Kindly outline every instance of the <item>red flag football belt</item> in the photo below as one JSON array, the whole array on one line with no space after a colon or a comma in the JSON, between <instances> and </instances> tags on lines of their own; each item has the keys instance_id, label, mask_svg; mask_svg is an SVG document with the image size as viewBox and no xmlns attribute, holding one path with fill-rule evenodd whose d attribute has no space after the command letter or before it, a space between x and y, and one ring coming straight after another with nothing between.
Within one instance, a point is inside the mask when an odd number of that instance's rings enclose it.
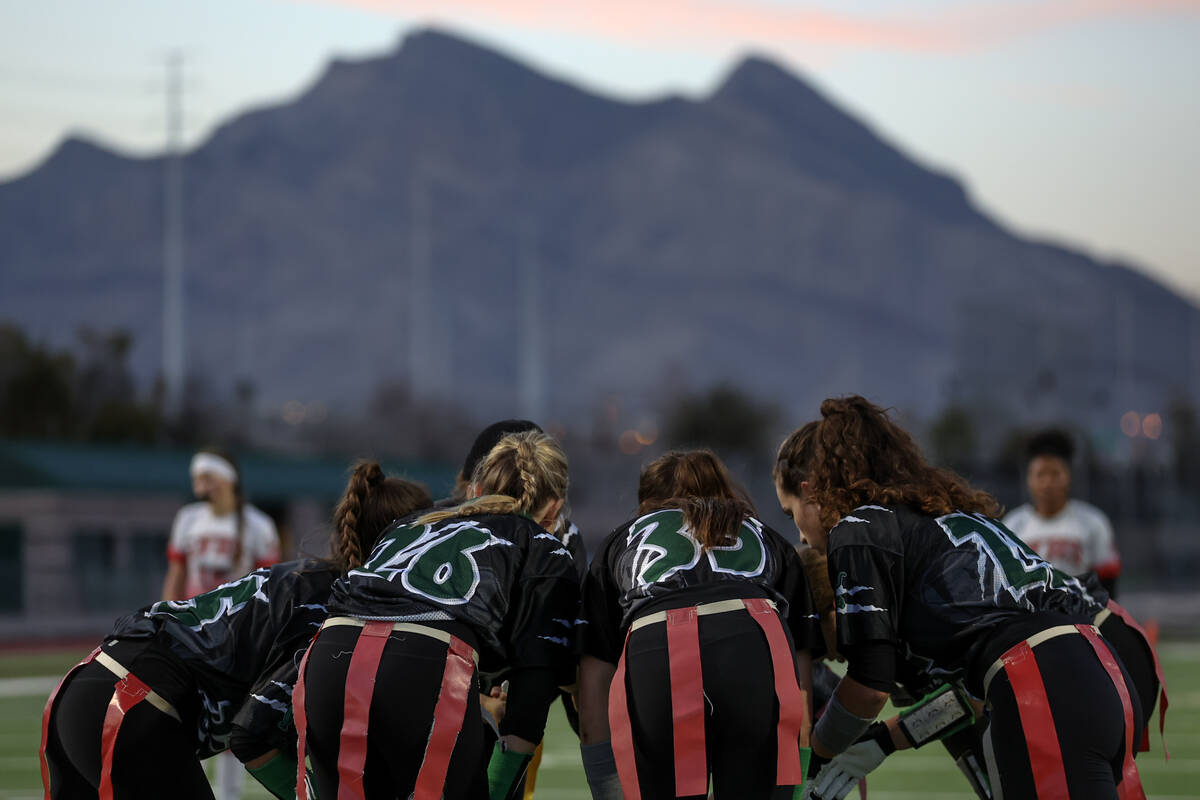
<instances>
[{"instance_id":1,"label":"red flag football belt","mask_svg":"<svg viewBox=\"0 0 1200 800\"><path fill-rule=\"evenodd\" d=\"M448 650L431 731L416 782L413 800L440 800L451 755L461 729L478 656L469 645L446 631L414 623L364 620L348 617L330 617L321 627L354 626L362 629L356 642L346 678L344 719L339 742L338 771L338 800L364 800L363 777L366 756L369 713L379 664L389 636L394 632L416 633L447 643ZM306 714L303 709L304 691L304 672L311 645L302 660L293 698L294 713L298 734L297 799L307 800L305 781Z\"/></svg>"},{"instance_id":2,"label":"red flag football belt","mask_svg":"<svg viewBox=\"0 0 1200 800\"><path fill-rule=\"evenodd\" d=\"M1021 726L1025 734L1038 800L1066 800L1069 796L1059 741L1043 680L1033 650L1038 645L1063 635L1080 634L1088 641L1115 687L1123 707L1126 737L1122 779L1118 787L1119 800L1146 800L1132 755L1134 722L1130 696L1120 669L1104 641L1094 626L1079 624L1050 627L1009 648L988 670L983 681L985 697L994 677L1002 668L1008 677L1016 698Z\"/></svg>"},{"instance_id":3,"label":"red flag football belt","mask_svg":"<svg viewBox=\"0 0 1200 800\"><path fill-rule=\"evenodd\" d=\"M1110 598L1106 608L1096 615L1093 623L1098 629L1110 615L1116 615L1128 626L1139 634L1152 656L1156 675L1160 687L1159 700L1160 737L1162 738L1165 757L1169 760L1169 754L1165 742L1165 714L1168 706L1168 702L1165 678L1157 652L1143 628L1129 612ZM1149 751L1149 728L1144 731L1142 741L1139 746L1139 752Z\"/></svg>"},{"instance_id":4,"label":"red flag football belt","mask_svg":"<svg viewBox=\"0 0 1200 800\"><path fill-rule=\"evenodd\" d=\"M144 700L163 713L180 722L180 716L172 705L117 661L97 647L93 652L72 668L51 693L44 708L42 726L41 759L42 775L45 800L50 800L50 781L48 764L45 753L48 742L50 720L54 703L61 688L76 671L93 661L102 665L118 678L104 717L101 740L101 767L99 789L99 800L112 800L113 792L111 779L113 755L120 728L128 711Z\"/></svg>"},{"instance_id":5,"label":"red flag football belt","mask_svg":"<svg viewBox=\"0 0 1200 800\"><path fill-rule=\"evenodd\" d=\"M708 782L705 743L703 682L698 632L698 616L745 609L763 631L769 646L780 713L777 731L777 784L782 785L801 785L804 779L799 750L799 736L807 700L796 680L793 653L772 602L761 598L727 600L648 614L634 621L626 640L633 631L651 624L666 622L673 723L675 790L678 795L706 795ZM609 692L609 713L613 751L626 800L640 800L625 680L625 650L624 646Z\"/></svg>"}]
</instances>

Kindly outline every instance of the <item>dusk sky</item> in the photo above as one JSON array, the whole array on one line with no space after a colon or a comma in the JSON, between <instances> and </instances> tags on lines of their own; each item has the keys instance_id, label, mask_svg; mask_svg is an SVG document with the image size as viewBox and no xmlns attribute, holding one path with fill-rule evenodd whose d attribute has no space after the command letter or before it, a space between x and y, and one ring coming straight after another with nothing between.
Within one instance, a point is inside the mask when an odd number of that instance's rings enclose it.
<instances>
[{"instance_id":1,"label":"dusk sky","mask_svg":"<svg viewBox=\"0 0 1200 800\"><path fill-rule=\"evenodd\" d=\"M432 24L509 53L547 72L618 99L643 100L673 91L701 97L748 51L763 54L797 72L913 158L960 178L982 209L1022 234L1051 238L1102 258L1128 258L1195 300L1200 300L1200 247L1196 233L1200 188L1200 0L603 0L177 0L2 2L0 18L0 181L33 169L70 132L80 132L122 152L147 155L163 147L165 55L176 49L185 56L187 143L201 142L222 121L250 107L285 102L312 83L330 57L368 57L389 52L407 30Z\"/></svg>"}]
</instances>

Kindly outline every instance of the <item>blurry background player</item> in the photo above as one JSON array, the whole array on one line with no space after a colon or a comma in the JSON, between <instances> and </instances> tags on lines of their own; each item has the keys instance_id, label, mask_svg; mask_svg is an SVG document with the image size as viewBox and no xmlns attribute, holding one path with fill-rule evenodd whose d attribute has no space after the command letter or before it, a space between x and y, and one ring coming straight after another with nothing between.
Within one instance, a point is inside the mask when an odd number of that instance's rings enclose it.
<instances>
[{"instance_id":1,"label":"blurry background player","mask_svg":"<svg viewBox=\"0 0 1200 800\"><path fill-rule=\"evenodd\" d=\"M167 550L168 566L162 594L162 600L179 600L201 594L257 568L270 566L279 560L279 539L274 523L265 513L246 502L236 461L222 448L201 449L193 458L190 467L193 492L199 501L184 506L177 514L173 523ZM244 775L241 765L228 751L218 756L216 773L220 800L235 800L240 796Z\"/></svg>"},{"instance_id":2,"label":"blurry background player","mask_svg":"<svg viewBox=\"0 0 1200 800\"><path fill-rule=\"evenodd\" d=\"M1040 555L1060 570L1074 576L1094 572L1111 597L1116 597L1116 582L1121 570L1121 562L1116 548L1112 526L1106 515L1093 505L1071 498L1071 465L1074 449L1070 436L1059 430L1048 430L1036 434L1027 445L1026 478L1031 501L1004 516L1003 523Z\"/></svg>"},{"instance_id":3,"label":"blurry background player","mask_svg":"<svg viewBox=\"0 0 1200 800\"><path fill-rule=\"evenodd\" d=\"M644 798L707 797L710 773L715 798L790 798L803 777L811 715L809 676L810 650L820 651L822 637L799 556L783 537L759 521L750 502L712 452L669 452L644 467L639 480L637 516L607 536L585 579L580 679L581 753L594 799L640 796Z\"/></svg>"},{"instance_id":4,"label":"blurry background player","mask_svg":"<svg viewBox=\"0 0 1200 800\"><path fill-rule=\"evenodd\" d=\"M387 478L376 461L357 464L335 513L330 558L294 561L259 570L188 600L159 602L119 620L101 646L65 677L48 701L43 719L43 785L51 800L95 800L99 798L177 798L181 800L212 800L213 793L199 760L228 748L275 797L294 797L297 773L296 744L290 702L300 657L324 619L332 581L363 562L382 530L393 521L432 504L426 488L397 478Z\"/></svg>"}]
</instances>

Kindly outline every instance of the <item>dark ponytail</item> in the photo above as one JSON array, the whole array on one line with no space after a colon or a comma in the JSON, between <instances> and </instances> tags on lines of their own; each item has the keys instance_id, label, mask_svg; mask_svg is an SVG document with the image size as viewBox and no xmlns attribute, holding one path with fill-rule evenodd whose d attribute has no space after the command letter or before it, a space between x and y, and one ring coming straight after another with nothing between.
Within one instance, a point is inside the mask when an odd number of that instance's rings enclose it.
<instances>
[{"instance_id":1,"label":"dark ponytail","mask_svg":"<svg viewBox=\"0 0 1200 800\"><path fill-rule=\"evenodd\" d=\"M379 463L375 461L360 461L355 465L342 498L334 512L331 557L341 574L364 564L379 535L391 522L432 505L431 495L423 486L402 479L386 477Z\"/></svg>"}]
</instances>

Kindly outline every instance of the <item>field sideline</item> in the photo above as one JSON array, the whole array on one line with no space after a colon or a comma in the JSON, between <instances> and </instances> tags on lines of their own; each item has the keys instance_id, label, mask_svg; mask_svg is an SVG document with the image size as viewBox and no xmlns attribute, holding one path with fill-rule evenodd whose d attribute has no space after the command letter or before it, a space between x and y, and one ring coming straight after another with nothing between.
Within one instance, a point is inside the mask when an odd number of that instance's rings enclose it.
<instances>
[{"instance_id":1,"label":"field sideline","mask_svg":"<svg viewBox=\"0 0 1200 800\"><path fill-rule=\"evenodd\" d=\"M61 651L26 655L0 654L0 800L42 800L37 752L40 740L41 711L47 694L62 673L87 652ZM1167 740L1172 756L1169 763L1164 762L1156 722L1151 740L1152 750L1137 759L1150 800L1200 799L1200 642L1167 642L1161 651L1170 693ZM869 780L870 800L972 800L973 796L945 751L935 745L918 752L901 753L889 759ZM547 736L548 746L537 781L537 796L546 800L586 800L590 797L580 768L577 741L566 724L560 707L553 708ZM245 800L271 800L270 795L248 778Z\"/></svg>"}]
</instances>

